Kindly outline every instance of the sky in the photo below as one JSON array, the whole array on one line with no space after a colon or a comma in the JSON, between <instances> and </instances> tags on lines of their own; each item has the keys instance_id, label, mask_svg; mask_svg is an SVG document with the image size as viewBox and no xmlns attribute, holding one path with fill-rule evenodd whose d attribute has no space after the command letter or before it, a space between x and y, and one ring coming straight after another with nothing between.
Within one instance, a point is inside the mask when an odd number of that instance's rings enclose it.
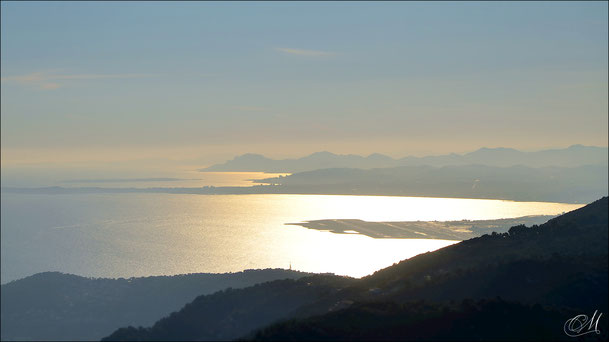
<instances>
[{"instance_id":1,"label":"sky","mask_svg":"<svg viewBox=\"0 0 609 342\"><path fill-rule=\"evenodd\" d=\"M2 168L51 165L107 165L124 162L172 160L205 166L251 152L277 158L299 157L318 151L366 155L377 151L395 157L472 151L482 147L510 147L528 151L565 147L575 144L608 146L608 35L607 2L447 2L429 3L407 2L244 2L1 2L1 138Z\"/></svg>"}]
</instances>

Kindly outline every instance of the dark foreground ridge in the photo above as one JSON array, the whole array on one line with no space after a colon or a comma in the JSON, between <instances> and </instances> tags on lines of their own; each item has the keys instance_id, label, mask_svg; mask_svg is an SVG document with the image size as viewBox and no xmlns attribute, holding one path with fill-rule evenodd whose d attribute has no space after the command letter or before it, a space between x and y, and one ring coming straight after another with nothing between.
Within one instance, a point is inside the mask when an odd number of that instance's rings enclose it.
<instances>
[{"instance_id":1,"label":"dark foreground ridge","mask_svg":"<svg viewBox=\"0 0 609 342\"><path fill-rule=\"evenodd\" d=\"M36 341L61 340L98 340L112 332L118 327L126 325L150 325L164 316L180 308L201 294L213 293L228 287L239 288L278 279L296 279L310 274L307 273L278 269L266 269L220 274L191 274L171 276L155 276L125 279L89 278L55 272L39 273L1 286L1 340L32 340Z\"/></svg>"},{"instance_id":2,"label":"dark foreground ridge","mask_svg":"<svg viewBox=\"0 0 609 342\"><path fill-rule=\"evenodd\" d=\"M341 311L299 320L293 320L274 325L256 333L253 340L280 341L292 340L315 341L331 340L344 341L375 341L382 340L391 341L402 340L417 341L438 340L471 341L505 340L558 341L571 339L560 329L555 329L565 317L574 317L579 313L572 310L561 310L545 308L539 305L532 306L514 302L506 302L499 298L490 300L466 300L456 303L439 304L419 301L403 304L383 302L359 303Z\"/></svg>"},{"instance_id":3,"label":"dark foreground ridge","mask_svg":"<svg viewBox=\"0 0 609 342\"><path fill-rule=\"evenodd\" d=\"M607 248L608 228L608 201L605 197L582 208L555 218L539 226L515 226L505 233L486 235L406 260L361 279L352 279L333 276L314 276L294 280L277 281L239 290L226 291L199 297L181 310L159 321L149 328L121 328L103 340L109 341L130 340L227 340L236 338L262 340L382 340L573 340L563 332L565 321L579 314L592 316L595 310L603 313L598 325L599 335L594 332L581 336L580 340L607 340L608 278Z\"/></svg>"}]
</instances>

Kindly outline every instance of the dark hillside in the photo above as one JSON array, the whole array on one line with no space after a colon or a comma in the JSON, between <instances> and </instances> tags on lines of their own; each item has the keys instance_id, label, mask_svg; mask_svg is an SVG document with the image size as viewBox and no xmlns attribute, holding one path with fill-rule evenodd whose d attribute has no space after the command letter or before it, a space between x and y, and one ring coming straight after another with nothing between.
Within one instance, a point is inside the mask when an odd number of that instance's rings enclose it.
<instances>
[{"instance_id":1,"label":"dark hillside","mask_svg":"<svg viewBox=\"0 0 609 342\"><path fill-rule=\"evenodd\" d=\"M507 302L499 298L491 300L465 300L458 303L435 304L418 301L402 304L379 302L359 304L341 311L313 317L302 320L291 320L273 325L249 336L246 340L271 341L397 341L401 340L416 341L569 341L574 339L563 332L562 323L565 317L574 317L579 312L536 305L531 306L513 302ZM606 332L599 336L593 333L582 337L578 341L601 341L607 338Z\"/></svg>"},{"instance_id":2,"label":"dark hillside","mask_svg":"<svg viewBox=\"0 0 609 342\"><path fill-rule=\"evenodd\" d=\"M403 261L391 267L378 271L364 279L367 286L375 287L384 286L391 286L392 282L402 282L408 279L415 282L420 281L425 277L449 272L521 259L538 258L545 258L558 254L572 257L586 255L607 255L608 231L608 205L607 196L584 207L565 214L550 220L542 225L530 227L520 226L512 227L507 233L486 235L468 240L430 253L426 253Z\"/></svg>"},{"instance_id":3,"label":"dark hillside","mask_svg":"<svg viewBox=\"0 0 609 342\"><path fill-rule=\"evenodd\" d=\"M515 226L506 233L486 235L406 260L359 280L331 277L307 291L303 283L312 278L263 284L253 288L201 297L178 313L158 322L151 328L142 329L128 328L117 331L106 340L212 340L236 338L226 332L240 331L247 339L332 340L420 339L425 340L563 340L563 323L576 314L592 315L595 309L605 313L598 326L605 335L588 334L585 339L607 338L607 296L608 276L607 269L608 201L605 197L587 206L533 227ZM284 322L248 334L248 330L259 328L281 318Z\"/></svg>"},{"instance_id":4,"label":"dark hillside","mask_svg":"<svg viewBox=\"0 0 609 342\"><path fill-rule=\"evenodd\" d=\"M170 276L158 276L124 279L88 278L56 272L40 273L2 285L1 290L1 340L99 340L119 327L129 325L150 325L164 316L180 308L201 294L212 293L229 287L240 288L271 280L291 278L296 279L309 274L300 272L278 269L267 269L221 274L193 274Z\"/></svg>"},{"instance_id":5,"label":"dark hillside","mask_svg":"<svg viewBox=\"0 0 609 342\"><path fill-rule=\"evenodd\" d=\"M218 292L212 295L200 296L180 310L159 321L149 328L133 327L122 328L102 340L107 341L136 341L229 340L234 339L258 327L266 325L287 316L298 307L336 293L338 289L349 283L351 279L329 275L318 275L295 280L279 280L237 290L229 289Z\"/></svg>"},{"instance_id":6,"label":"dark hillside","mask_svg":"<svg viewBox=\"0 0 609 342\"><path fill-rule=\"evenodd\" d=\"M281 322L249 335L247 339L266 340L542 340L573 340L563 332L564 322L580 314L593 315L595 311L603 312L598 327L600 334L593 332L578 338L584 341L607 341L608 282L607 233L609 228L607 217L608 205L606 197L585 207L553 219L542 225L529 228L522 226L513 227L508 233L485 236L465 241L438 251L415 257L375 273L353 286L360 290L343 291L349 296L350 307L318 316L313 309L307 312L314 317ZM453 301L463 301L456 306Z\"/></svg>"}]
</instances>

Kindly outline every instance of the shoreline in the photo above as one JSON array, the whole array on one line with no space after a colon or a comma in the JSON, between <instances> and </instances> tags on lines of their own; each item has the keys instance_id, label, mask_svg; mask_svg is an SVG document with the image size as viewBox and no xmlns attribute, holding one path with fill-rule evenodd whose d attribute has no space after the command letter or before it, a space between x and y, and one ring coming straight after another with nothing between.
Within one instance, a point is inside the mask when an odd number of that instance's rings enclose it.
<instances>
[{"instance_id":1,"label":"shoreline","mask_svg":"<svg viewBox=\"0 0 609 342\"><path fill-rule=\"evenodd\" d=\"M296 187L276 185L256 185L243 187L235 186L231 187L227 186L223 187L208 186L202 187L178 187L172 188L168 187L128 188L82 187L63 187L59 186L37 187L0 187L0 193L27 194L66 194L131 193L152 193L175 194L216 195L313 195L340 196L367 196L392 197L437 198L487 200L522 202L532 202L566 204L583 206L590 201L570 201L554 197L541 198L537 197L529 198L484 195L470 196L463 194L417 193L374 191L326 191L314 189L307 190L300 187Z\"/></svg>"}]
</instances>

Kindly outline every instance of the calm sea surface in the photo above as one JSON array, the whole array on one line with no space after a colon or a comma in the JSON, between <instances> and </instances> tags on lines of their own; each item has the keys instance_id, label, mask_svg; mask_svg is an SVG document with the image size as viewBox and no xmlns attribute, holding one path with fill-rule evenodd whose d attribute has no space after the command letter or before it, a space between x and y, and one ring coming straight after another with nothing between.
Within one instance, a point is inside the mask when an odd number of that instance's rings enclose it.
<instances>
[{"instance_id":1,"label":"calm sea surface","mask_svg":"<svg viewBox=\"0 0 609 342\"><path fill-rule=\"evenodd\" d=\"M449 245L456 241L415 239L378 239L352 234L333 234L285 224L320 219L359 219L372 221L491 219L543 214L559 214L582 206L570 204L483 200L370 196L301 195L212 195L160 194L92 194L37 195L1 193L1 269L2 283L43 271L58 271L96 277L124 277L204 272L231 272L254 268L288 268L316 272L329 272L360 277L409 257Z\"/></svg>"}]
</instances>

